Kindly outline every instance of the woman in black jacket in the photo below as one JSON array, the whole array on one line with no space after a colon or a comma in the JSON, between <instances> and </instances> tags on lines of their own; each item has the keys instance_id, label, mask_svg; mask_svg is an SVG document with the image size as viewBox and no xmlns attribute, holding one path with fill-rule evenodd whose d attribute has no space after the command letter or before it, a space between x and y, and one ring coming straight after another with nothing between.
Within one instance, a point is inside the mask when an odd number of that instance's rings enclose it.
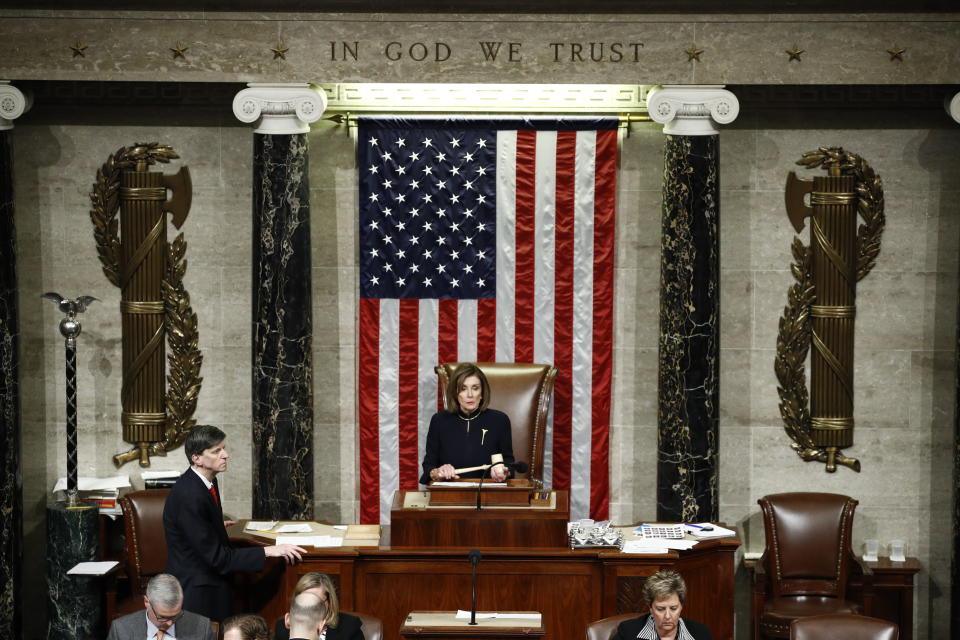
<instances>
[{"instance_id":1,"label":"woman in black jacket","mask_svg":"<svg viewBox=\"0 0 960 640\"><path fill-rule=\"evenodd\" d=\"M670 570L662 570L647 578L642 592L651 612L647 614L621 623L613 640L632 640L636 638L643 640L712 640L712 635L706 626L694 620L684 619L680 616L686 596L686 584L678 572Z\"/></svg>"}]
</instances>

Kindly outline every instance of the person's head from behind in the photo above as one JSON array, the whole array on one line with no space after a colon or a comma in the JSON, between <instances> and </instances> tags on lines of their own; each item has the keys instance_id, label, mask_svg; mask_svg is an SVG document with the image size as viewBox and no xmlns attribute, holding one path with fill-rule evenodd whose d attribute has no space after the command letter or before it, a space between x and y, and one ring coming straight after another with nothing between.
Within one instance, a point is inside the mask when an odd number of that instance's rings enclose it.
<instances>
[{"instance_id":1,"label":"person's head from behind","mask_svg":"<svg viewBox=\"0 0 960 640\"><path fill-rule=\"evenodd\" d=\"M270 636L269 628L266 621L261 616L250 614L232 616L226 619L223 624L224 634L224 640L269 640Z\"/></svg>"},{"instance_id":2,"label":"person's head from behind","mask_svg":"<svg viewBox=\"0 0 960 640\"><path fill-rule=\"evenodd\" d=\"M468 415L477 411L483 411L489 406L491 393L489 383L484 373L475 363L462 363L454 370L447 385L448 410L452 412L459 411Z\"/></svg>"},{"instance_id":3,"label":"person's head from behind","mask_svg":"<svg viewBox=\"0 0 960 640\"><path fill-rule=\"evenodd\" d=\"M326 574L318 572L310 572L301 576L295 586L293 593L294 597L302 593L313 593L322 599L326 605L327 609L326 625L333 628L337 628L339 621L339 602L335 587L331 578Z\"/></svg>"},{"instance_id":4,"label":"person's head from behind","mask_svg":"<svg viewBox=\"0 0 960 640\"><path fill-rule=\"evenodd\" d=\"M226 434L216 426L210 425L197 425L190 430L184 442L184 452L190 464L202 472L207 471L215 474L226 470L228 456L225 445Z\"/></svg>"},{"instance_id":5,"label":"person's head from behind","mask_svg":"<svg viewBox=\"0 0 960 640\"><path fill-rule=\"evenodd\" d=\"M661 570L648 577L645 582L643 590L644 598L649 607L658 637L672 636L677 627L687 592L685 582L678 572L671 570Z\"/></svg>"},{"instance_id":6,"label":"person's head from behind","mask_svg":"<svg viewBox=\"0 0 960 640\"><path fill-rule=\"evenodd\" d=\"M146 610L148 619L161 631L165 631L175 624L182 614L183 594L181 586L177 578L169 574L156 574L148 583L144 597L144 606Z\"/></svg>"},{"instance_id":7,"label":"person's head from behind","mask_svg":"<svg viewBox=\"0 0 960 640\"><path fill-rule=\"evenodd\" d=\"M303 638L310 640L316 640L325 627L325 622L328 612L326 603L317 594L304 592L294 597L289 613L285 617L286 624L290 630L290 637Z\"/></svg>"}]
</instances>

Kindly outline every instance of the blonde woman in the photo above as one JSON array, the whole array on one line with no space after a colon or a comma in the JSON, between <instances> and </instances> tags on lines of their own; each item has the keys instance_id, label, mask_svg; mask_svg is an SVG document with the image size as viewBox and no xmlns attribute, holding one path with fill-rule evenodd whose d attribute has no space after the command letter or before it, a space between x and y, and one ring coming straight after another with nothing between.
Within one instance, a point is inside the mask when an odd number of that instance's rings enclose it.
<instances>
[{"instance_id":1,"label":"blonde woman","mask_svg":"<svg viewBox=\"0 0 960 640\"><path fill-rule=\"evenodd\" d=\"M312 593L321 598L326 604L328 611L325 627L320 640L364 640L360 619L353 615L341 612L337 592L329 575L317 572L309 572L300 577L294 589L293 599L302 593ZM277 621L275 632L275 640L289 640L289 629L282 618Z\"/></svg>"}]
</instances>

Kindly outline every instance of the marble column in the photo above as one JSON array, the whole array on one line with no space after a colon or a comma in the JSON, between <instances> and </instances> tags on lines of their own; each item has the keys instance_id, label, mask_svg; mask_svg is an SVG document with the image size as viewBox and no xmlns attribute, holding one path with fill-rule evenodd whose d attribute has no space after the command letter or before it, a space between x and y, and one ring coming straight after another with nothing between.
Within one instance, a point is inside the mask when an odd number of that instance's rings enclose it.
<instances>
[{"instance_id":1,"label":"marble column","mask_svg":"<svg viewBox=\"0 0 960 640\"><path fill-rule=\"evenodd\" d=\"M253 430L253 518L274 520L314 519L313 471L312 316L308 141L309 123L318 120L326 106L326 97L304 84L250 84L233 99L234 114L243 122L256 122L253 165L253 261L252 307L253 333L252 378Z\"/></svg>"},{"instance_id":2,"label":"marble column","mask_svg":"<svg viewBox=\"0 0 960 640\"><path fill-rule=\"evenodd\" d=\"M25 95L6 81L0 81L0 511L3 515L0 519L0 638L19 638L21 634L21 611L16 605L20 598L20 583L22 548L22 488L20 466L20 433L18 293L16 273L16 240L13 183L13 120L20 116L28 106Z\"/></svg>"},{"instance_id":3,"label":"marble column","mask_svg":"<svg viewBox=\"0 0 960 640\"><path fill-rule=\"evenodd\" d=\"M69 508L63 503L49 504L46 510L47 536L48 640L92 640L104 637L106 630L100 628L102 594L100 582L102 578L87 576L71 576L66 572L78 563L98 560L99 532L99 520L98 509L91 507Z\"/></svg>"},{"instance_id":4,"label":"marble column","mask_svg":"<svg viewBox=\"0 0 960 640\"><path fill-rule=\"evenodd\" d=\"M665 142L662 215L659 360L658 365L658 450L657 519L663 521L716 521L719 517L718 481L719 459L718 425L720 332L719 141L714 121L725 124L734 121L740 108L735 95L719 86L689 86L667 85L650 92L647 102L652 119L664 125Z\"/></svg>"},{"instance_id":5,"label":"marble column","mask_svg":"<svg viewBox=\"0 0 960 640\"><path fill-rule=\"evenodd\" d=\"M958 322L955 357L956 361L955 376L954 439L953 462L953 527L951 575L951 637L960 637L960 322ZM950 116L960 125L960 92L945 101L945 107ZM958 309L958 318L960 318L960 309Z\"/></svg>"}]
</instances>

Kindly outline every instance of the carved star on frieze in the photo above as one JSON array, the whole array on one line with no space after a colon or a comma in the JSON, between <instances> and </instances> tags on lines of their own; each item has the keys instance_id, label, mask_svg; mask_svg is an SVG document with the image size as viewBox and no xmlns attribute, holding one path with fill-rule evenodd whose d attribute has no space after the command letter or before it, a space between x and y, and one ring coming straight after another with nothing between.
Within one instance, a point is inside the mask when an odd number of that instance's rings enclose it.
<instances>
[{"instance_id":1,"label":"carved star on frieze","mask_svg":"<svg viewBox=\"0 0 960 640\"><path fill-rule=\"evenodd\" d=\"M801 55L806 51L802 49L799 49L795 43L792 49L786 50L785 51L789 56L788 62L795 60L801 63Z\"/></svg>"},{"instance_id":2,"label":"carved star on frieze","mask_svg":"<svg viewBox=\"0 0 960 640\"><path fill-rule=\"evenodd\" d=\"M906 50L897 46L895 46L887 50L887 52L890 56L890 61L898 60L903 62L903 55Z\"/></svg>"},{"instance_id":3,"label":"carved star on frieze","mask_svg":"<svg viewBox=\"0 0 960 640\"><path fill-rule=\"evenodd\" d=\"M83 44L78 40L75 45L69 46L73 53L72 57L85 57L84 49L88 48L88 45Z\"/></svg>"},{"instance_id":4,"label":"carved star on frieze","mask_svg":"<svg viewBox=\"0 0 960 640\"><path fill-rule=\"evenodd\" d=\"M185 60L185 52L188 51L189 47L185 47L182 42L178 41L175 47L169 49L173 54L173 59L181 58Z\"/></svg>"},{"instance_id":5,"label":"carved star on frieze","mask_svg":"<svg viewBox=\"0 0 960 640\"><path fill-rule=\"evenodd\" d=\"M700 55L704 53L704 50L697 48L694 44L684 51L688 56L688 62L696 60L698 62L700 62Z\"/></svg>"},{"instance_id":6,"label":"carved star on frieze","mask_svg":"<svg viewBox=\"0 0 960 640\"><path fill-rule=\"evenodd\" d=\"M276 46L271 49L274 55L274 61L278 58L286 60L286 54L289 50L289 48L284 46L282 42L278 42Z\"/></svg>"}]
</instances>

